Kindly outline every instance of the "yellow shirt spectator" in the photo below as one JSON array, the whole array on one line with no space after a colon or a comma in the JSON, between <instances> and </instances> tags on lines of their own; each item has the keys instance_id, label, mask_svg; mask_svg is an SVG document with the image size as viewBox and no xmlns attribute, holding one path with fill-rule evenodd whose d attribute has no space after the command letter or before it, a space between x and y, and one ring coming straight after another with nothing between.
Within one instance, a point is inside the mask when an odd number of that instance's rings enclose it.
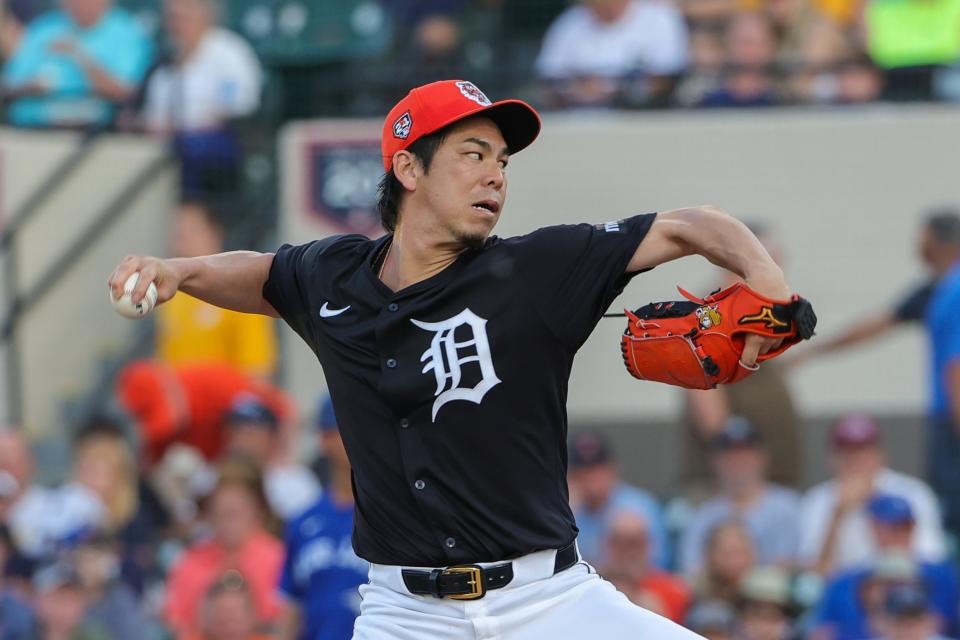
<instances>
[{"instance_id":1,"label":"yellow shirt spectator","mask_svg":"<svg viewBox=\"0 0 960 640\"><path fill-rule=\"evenodd\" d=\"M269 377L275 372L277 363L277 347L274 320L265 316L235 312L215 307L183 293L178 293L173 299L157 308L157 354L159 359L171 364L205 361L226 362L249 374L261 377Z\"/></svg>"}]
</instances>

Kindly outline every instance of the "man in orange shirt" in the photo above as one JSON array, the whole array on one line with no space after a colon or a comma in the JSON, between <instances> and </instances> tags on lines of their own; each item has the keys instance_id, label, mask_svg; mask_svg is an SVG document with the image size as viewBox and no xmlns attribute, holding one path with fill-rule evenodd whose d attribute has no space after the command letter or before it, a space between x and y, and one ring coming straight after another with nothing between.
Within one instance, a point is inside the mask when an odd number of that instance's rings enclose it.
<instances>
[{"instance_id":1,"label":"man in orange shirt","mask_svg":"<svg viewBox=\"0 0 960 640\"><path fill-rule=\"evenodd\" d=\"M156 314L156 351L158 359L173 365L201 362L220 362L229 364L248 374L268 379L276 372L277 350L274 320L265 316L254 314L245 314L219 308L185 294L158 308ZM223 251L224 227L207 204L195 202L183 202L174 214L170 253L177 257L194 257Z\"/></svg>"}]
</instances>

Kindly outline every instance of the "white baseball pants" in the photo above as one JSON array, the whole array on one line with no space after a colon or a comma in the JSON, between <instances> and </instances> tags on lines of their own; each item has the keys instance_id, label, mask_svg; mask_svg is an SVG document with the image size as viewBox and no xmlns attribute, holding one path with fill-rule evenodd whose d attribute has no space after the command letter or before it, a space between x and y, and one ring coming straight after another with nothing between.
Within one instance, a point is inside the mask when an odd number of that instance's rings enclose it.
<instances>
[{"instance_id":1,"label":"white baseball pants","mask_svg":"<svg viewBox=\"0 0 960 640\"><path fill-rule=\"evenodd\" d=\"M353 640L693 640L701 637L666 619L633 604L585 563L581 562L557 574L553 574L555 551L541 551L513 560L514 579L506 587L488 592L482 599L464 601L409 594L404 585L399 566L371 565L368 584L360 586L361 612L355 624Z\"/></svg>"}]
</instances>

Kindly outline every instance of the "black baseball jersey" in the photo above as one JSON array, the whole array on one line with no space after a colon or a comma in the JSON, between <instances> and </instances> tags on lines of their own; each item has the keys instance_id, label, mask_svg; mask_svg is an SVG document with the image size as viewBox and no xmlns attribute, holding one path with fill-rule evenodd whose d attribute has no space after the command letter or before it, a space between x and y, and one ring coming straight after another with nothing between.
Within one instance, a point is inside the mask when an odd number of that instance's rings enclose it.
<instances>
[{"instance_id":1,"label":"black baseball jersey","mask_svg":"<svg viewBox=\"0 0 960 640\"><path fill-rule=\"evenodd\" d=\"M623 272L656 216L649 214L603 225L555 226L514 238L489 237L483 247L466 251L439 274L395 293L382 283L372 265L391 237L337 236L299 246L283 245L274 258L263 296L310 346L323 367L352 469L356 503L353 542L357 554L375 564L435 566L500 560L568 544L578 533L569 506L566 480L567 384L575 353L631 277ZM611 348L611 360L620 356Z\"/></svg>"}]
</instances>

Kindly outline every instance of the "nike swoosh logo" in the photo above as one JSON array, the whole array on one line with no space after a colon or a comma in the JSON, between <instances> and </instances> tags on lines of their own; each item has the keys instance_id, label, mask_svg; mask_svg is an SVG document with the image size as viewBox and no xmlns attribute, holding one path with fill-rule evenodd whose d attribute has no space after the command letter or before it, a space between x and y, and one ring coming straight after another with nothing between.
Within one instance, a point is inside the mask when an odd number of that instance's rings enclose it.
<instances>
[{"instance_id":1,"label":"nike swoosh logo","mask_svg":"<svg viewBox=\"0 0 960 640\"><path fill-rule=\"evenodd\" d=\"M327 318L337 316L345 312L350 309L350 305L339 309L330 309L327 301L322 306L319 312L320 317Z\"/></svg>"}]
</instances>

